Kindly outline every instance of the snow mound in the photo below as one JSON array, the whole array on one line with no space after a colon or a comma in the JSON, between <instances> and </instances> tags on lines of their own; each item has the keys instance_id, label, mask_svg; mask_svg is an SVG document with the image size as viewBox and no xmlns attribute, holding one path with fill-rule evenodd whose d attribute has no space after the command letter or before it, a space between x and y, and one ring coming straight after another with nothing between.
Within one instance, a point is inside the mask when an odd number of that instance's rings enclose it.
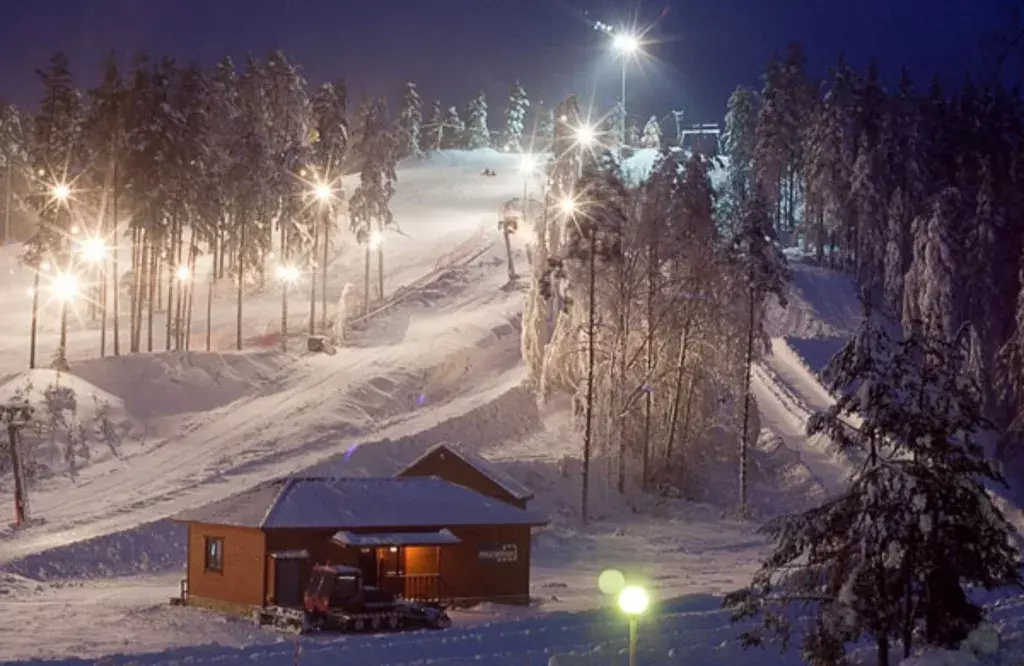
<instances>
[{"instance_id":1,"label":"snow mound","mask_svg":"<svg viewBox=\"0 0 1024 666\"><path fill-rule=\"evenodd\" d=\"M277 352L263 351L220 353L216 352L189 351L133 355L89 360L74 363L72 370L77 379L98 387L109 394L119 396L127 413L141 421L193 412L206 411L227 405L254 391L254 387L266 387L272 384L295 358Z\"/></svg>"}]
</instances>

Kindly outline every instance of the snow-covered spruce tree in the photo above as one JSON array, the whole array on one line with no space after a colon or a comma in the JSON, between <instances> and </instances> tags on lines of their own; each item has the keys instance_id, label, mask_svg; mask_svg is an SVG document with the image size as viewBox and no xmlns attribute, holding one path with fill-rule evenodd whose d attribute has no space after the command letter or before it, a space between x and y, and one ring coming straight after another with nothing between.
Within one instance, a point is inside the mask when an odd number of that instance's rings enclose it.
<instances>
[{"instance_id":1,"label":"snow-covered spruce tree","mask_svg":"<svg viewBox=\"0 0 1024 666\"><path fill-rule=\"evenodd\" d=\"M775 540L775 548L746 590L728 596L725 603L737 619L761 615L763 627L743 634L747 644L760 645L775 637L788 644L797 619L803 636L803 659L810 664L839 664L846 645L868 635L874 642L879 666L888 666L895 645L908 657L916 642L954 648L983 617L982 610L967 597L967 585L990 589L1021 583L1017 550L1011 545L1014 531L988 495L984 481L1006 483L995 465L986 459L975 438L987 425L980 414L977 387L963 370L965 350L959 339L951 343L914 334L895 346L868 313L856 335L830 363L825 374L838 401L808 421L808 434L825 433L843 451L863 460L845 493L817 508L773 521L763 530Z\"/></svg>"},{"instance_id":2,"label":"snow-covered spruce tree","mask_svg":"<svg viewBox=\"0 0 1024 666\"><path fill-rule=\"evenodd\" d=\"M364 246L365 254L364 295L364 312L368 312L370 300L370 267L371 251L376 248L378 257L378 299L384 299L383 270L384 231L395 224L390 205L397 179L394 138L389 129L386 100L380 99L365 102L359 113L359 145L358 153L361 157L360 181L349 202L350 224L358 242Z\"/></svg>"},{"instance_id":3,"label":"snow-covered spruce tree","mask_svg":"<svg viewBox=\"0 0 1024 666\"><path fill-rule=\"evenodd\" d=\"M762 325L764 308L769 297L774 296L782 306L786 305L785 291L788 280L788 269L785 258L778 245L771 220L765 201L757 195L749 199L742 212L733 241L737 295L746 300L747 308L745 325L747 332L745 355L746 368L742 391L743 399L741 434L739 446L739 496L738 507L741 514L747 512L747 452L751 437L757 437L757 432L750 432L749 417L751 408L750 379L753 363L766 347Z\"/></svg>"},{"instance_id":4,"label":"snow-covered spruce tree","mask_svg":"<svg viewBox=\"0 0 1024 666\"><path fill-rule=\"evenodd\" d=\"M552 139L554 135L555 119L554 110L541 107L538 110L537 137L544 139Z\"/></svg>"},{"instance_id":5,"label":"snow-covered spruce tree","mask_svg":"<svg viewBox=\"0 0 1024 666\"><path fill-rule=\"evenodd\" d=\"M923 326L925 331L941 339L951 340L965 321L964 285L956 278L963 259L963 249L957 227L961 215L962 199L959 191L951 186L935 196L926 215L916 219L912 228L913 240L912 262L905 278L904 291L903 323L905 328Z\"/></svg>"},{"instance_id":6,"label":"snow-covered spruce tree","mask_svg":"<svg viewBox=\"0 0 1024 666\"><path fill-rule=\"evenodd\" d=\"M488 110L485 93L481 90L472 98L467 106L465 114L465 126L462 139L462 147L468 150L490 147L491 143L490 131L488 127Z\"/></svg>"},{"instance_id":7,"label":"snow-covered spruce tree","mask_svg":"<svg viewBox=\"0 0 1024 666\"><path fill-rule=\"evenodd\" d=\"M530 103L525 91L520 82L516 81L511 90L505 112L506 127L501 144L502 150L513 152L520 152L524 151L523 138L524 126Z\"/></svg>"},{"instance_id":8,"label":"snow-covered spruce tree","mask_svg":"<svg viewBox=\"0 0 1024 666\"><path fill-rule=\"evenodd\" d=\"M623 145L626 134L626 111L622 98L616 98L616 101L607 119L606 136L611 137L616 145Z\"/></svg>"},{"instance_id":9,"label":"snow-covered spruce tree","mask_svg":"<svg viewBox=\"0 0 1024 666\"><path fill-rule=\"evenodd\" d=\"M319 330L326 330L328 321L327 274L330 255L335 246L335 218L344 199L341 177L349 164L350 126L347 115L347 89L343 80L333 83L324 83L311 98L311 119L316 139L311 147L312 163L315 169L314 182L323 182L332 188L332 197L305 209L308 232L312 237L307 244L309 251L307 261L314 274L311 278L309 331L313 333L317 330L316 313L317 287L319 286L320 314ZM315 274L319 268L319 285ZM303 198L308 201L308 191Z\"/></svg>"},{"instance_id":10,"label":"snow-covered spruce tree","mask_svg":"<svg viewBox=\"0 0 1024 666\"><path fill-rule=\"evenodd\" d=\"M626 133L626 145L632 147L639 147L642 139L640 129L635 119L635 117L630 123L629 127Z\"/></svg>"},{"instance_id":11,"label":"snow-covered spruce tree","mask_svg":"<svg viewBox=\"0 0 1024 666\"><path fill-rule=\"evenodd\" d=\"M412 157L422 157L420 132L422 120L421 101L415 83L407 81L404 92L396 130L397 146L397 158Z\"/></svg>"},{"instance_id":12,"label":"snow-covered spruce tree","mask_svg":"<svg viewBox=\"0 0 1024 666\"><path fill-rule=\"evenodd\" d=\"M749 88L740 85L733 92L728 101L723 138L724 153L728 160L729 168L728 184L726 189L725 204L729 212L737 214L754 188L754 157L756 142L758 103L757 93Z\"/></svg>"},{"instance_id":13,"label":"snow-covered spruce tree","mask_svg":"<svg viewBox=\"0 0 1024 666\"><path fill-rule=\"evenodd\" d=\"M435 100L432 104L430 116L421 133L421 152L428 153L442 149L443 142L445 123L445 115L440 100Z\"/></svg>"},{"instance_id":14,"label":"snow-covered spruce tree","mask_svg":"<svg viewBox=\"0 0 1024 666\"><path fill-rule=\"evenodd\" d=\"M457 108L454 106L450 106L445 115L441 147L445 149L457 149L463 147L463 139L466 129L465 123L460 118Z\"/></svg>"},{"instance_id":15,"label":"snow-covered spruce tree","mask_svg":"<svg viewBox=\"0 0 1024 666\"><path fill-rule=\"evenodd\" d=\"M662 132L657 117L652 115L645 125L641 139L640 147L650 149L660 149L662 142Z\"/></svg>"}]
</instances>

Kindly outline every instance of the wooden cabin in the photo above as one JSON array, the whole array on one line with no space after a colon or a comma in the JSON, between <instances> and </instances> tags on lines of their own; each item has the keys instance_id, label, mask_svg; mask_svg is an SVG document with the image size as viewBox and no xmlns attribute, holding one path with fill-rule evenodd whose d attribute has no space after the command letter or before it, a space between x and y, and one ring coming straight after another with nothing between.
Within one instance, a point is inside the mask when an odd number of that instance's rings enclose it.
<instances>
[{"instance_id":1,"label":"wooden cabin","mask_svg":"<svg viewBox=\"0 0 1024 666\"><path fill-rule=\"evenodd\" d=\"M488 497L494 498L525 510L528 502L533 498L533 492L509 476L491 462L479 455L452 444L437 444L396 474L400 477L414 477L433 476L467 488Z\"/></svg>"},{"instance_id":2,"label":"wooden cabin","mask_svg":"<svg viewBox=\"0 0 1024 666\"><path fill-rule=\"evenodd\" d=\"M510 503L437 477L408 475L391 478L293 478L266 483L232 497L175 515L172 519L188 525L187 575L182 588L185 603L243 612L264 605L299 606L312 566L317 563L347 564L361 569L365 582L410 599L468 605L480 602L529 603L531 528L547 524L544 518Z\"/></svg>"}]
</instances>

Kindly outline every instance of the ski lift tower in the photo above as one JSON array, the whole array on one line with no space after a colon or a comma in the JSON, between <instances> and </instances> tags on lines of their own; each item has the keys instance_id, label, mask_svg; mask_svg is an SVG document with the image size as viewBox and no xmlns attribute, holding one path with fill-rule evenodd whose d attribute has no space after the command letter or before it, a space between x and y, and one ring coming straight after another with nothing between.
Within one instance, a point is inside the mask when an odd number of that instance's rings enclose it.
<instances>
[{"instance_id":1,"label":"ski lift tower","mask_svg":"<svg viewBox=\"0 0 1024 666\"><path fill-rule=\"evenodd\" d=\"M718 123L702 123L693 125L681 131L680 146L693 152L708 155L717 155L719 146L718 146L721 130Z\"/></svg>"}]
</instances>

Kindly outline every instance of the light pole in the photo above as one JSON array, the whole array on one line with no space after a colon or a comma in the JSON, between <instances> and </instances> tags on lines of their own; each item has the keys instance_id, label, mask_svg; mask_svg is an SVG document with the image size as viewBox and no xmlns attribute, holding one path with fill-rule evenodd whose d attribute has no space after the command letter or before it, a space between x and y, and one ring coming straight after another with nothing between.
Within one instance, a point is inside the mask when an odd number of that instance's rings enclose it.
<instances>
[{"instance_id":1,"label":"light pole","mask_svg":"<svg viewBox=\"0 0 1024 666\"><path fill-rule=\"evenodd\" d=\"M278 267L277 272L277 277L281 283L282 291L281 340L281 347L282 351L287 351L287 329L288 307L287 297L289 288L295 284L299 278L299 272L296 267L289 265L283 265Z\"/></svg>"},{"instance_id":2,"label":"light pole","mask_svg":"<svg viewBox=\"0 0 1024 666\"><path fill-rule=\"evenodd\" d=\"M637 662L638 640L638 629L639 619L649 608L649 595L643 587L636 585L631 585L623 588L618 595L618 604L621 611L627 616L629 624L629 644L628 648L629 660L629 666L636 666Z\"/></svg>"},{"instance_id":3,"label":"light pole","mask_svg":"<svg viewBox=\"0 0 1024 666\"><path fill-rule=\"evenodd\" d=\"M613 40L613 47L621 54L622 58L621 93L622 115L620 131L620 136L623 143L625 143L627 122L626 117L627 113L626 106L626 92L627 70L629 56L635 53L640 47L640 43L636 36L628 33L621 33L616 35Z\"/></svg>"}]
</instances>

